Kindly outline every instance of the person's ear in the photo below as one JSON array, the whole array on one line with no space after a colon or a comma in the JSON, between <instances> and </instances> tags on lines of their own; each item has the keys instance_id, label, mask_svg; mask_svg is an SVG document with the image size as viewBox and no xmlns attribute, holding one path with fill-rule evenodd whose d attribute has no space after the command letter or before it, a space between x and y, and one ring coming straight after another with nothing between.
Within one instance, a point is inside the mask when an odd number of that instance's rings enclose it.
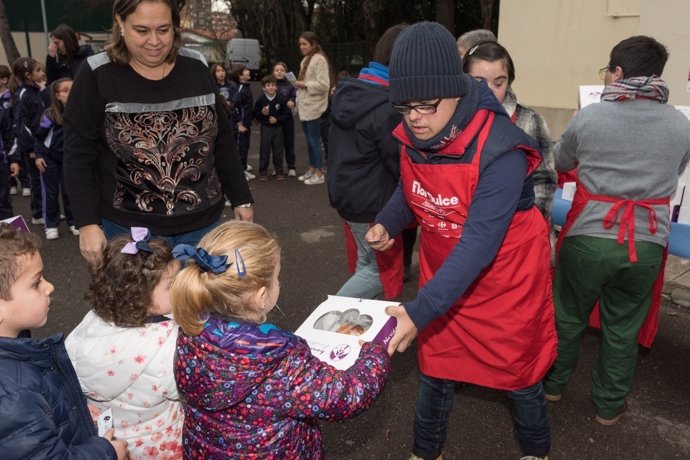
<instances>
[{"instance_id":1,"label":"person's ear","mask_svg":"<svg viewBox=\"0 0 690 460\"><path fill-rule=\"evenodd\" d=\"M265 311L265 299L268 292L268 288L264 286L255 291L253 295L253 304L257 306L261 311Z\"/></svg>"},{"instance_id":2,"label":"person's ear","mask_svg":"<svg viewBox=\"0 0 690 460\"><path fill-rule=\"evenodd\" d=\"M614 77L614 81L618 81L624 79L624 74L623 70L620 66L616 66L614 71L613 74Z\"/></svg>"},{"instance_id":3,"label":"person's ear","mask_svg":"<svg viewBox=\"0 0 690 460\"><path fill-rule=\"evenodd\" d=\"M120 31L120 35L123 35L124 31L124 22L119 15L115 15L115 18L118 25L118 27Z\"/></svg>"}]
</instances>

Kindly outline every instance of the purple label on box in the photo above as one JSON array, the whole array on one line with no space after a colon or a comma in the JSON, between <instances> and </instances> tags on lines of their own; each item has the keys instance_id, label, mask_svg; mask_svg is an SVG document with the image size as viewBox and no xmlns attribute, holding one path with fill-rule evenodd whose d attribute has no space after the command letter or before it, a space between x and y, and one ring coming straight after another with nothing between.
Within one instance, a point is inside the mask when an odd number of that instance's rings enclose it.
<instances>
[{"instance_id":1,"label":"purple label on box","mask_svg":"<svg viewBox=\"0 0 690 460\"><path fill-rule=\"evenodd\" d=\"M394 334L395 330L397 326L397 319L394 317L390 317L373 340L371 342L387 346Z\"/></svg>"},{"instance_id":2,"label":"purple label on box","mask_svg":"<svg viewBox=\"0 0 690 460\"><path fill-rule=\"evenodd\" d=\"M19 216L14 216L10 218L5 219L0 222L5 223L11 226L20 231L29 233L30 231L24 219L21 215L17 215Z\"/></svg>"},{"instance_id":3,"label":"purple label on box","mask_svg":"<svg viewBox=\"0 0 690 460\"><path fill-rule=\"evenodd\" d=\"M344 359L350 354L351 350L350 345L346 344L340 344L333 348L330 354L330 359L333 361L339 361Z\"/></svg>"}]
</instances>

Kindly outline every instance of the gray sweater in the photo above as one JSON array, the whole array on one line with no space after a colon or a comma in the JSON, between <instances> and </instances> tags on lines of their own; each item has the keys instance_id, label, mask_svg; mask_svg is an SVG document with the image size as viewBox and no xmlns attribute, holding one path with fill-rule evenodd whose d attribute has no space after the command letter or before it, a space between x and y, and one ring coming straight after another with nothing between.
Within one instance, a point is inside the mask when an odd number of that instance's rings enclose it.
<instances>
[{"instance_id":1,"label":"gray sweater","mask_svg":"<svg viewBox=\"0 0 690 460\"><path fill-rule=\"evenodd\" d=\"M557 171L567 171L577 167L579 181L592 193L635 200L666 197L672 196L677 186L679 176L690 159L690 121L672 106L657 101L640 99L617 102L604 101L586 107L577 113L556 145L554 151ZM609 203L590 201L567 235L583 235L616 239L619 228L618 224L607 230L601 223L613 204ZM670 229L670 219L668 206L654 206L659 224L656 234L650 234L648 212L640 207L635 207L635 239L666 245Z\"/></svg>"}]
</instances>

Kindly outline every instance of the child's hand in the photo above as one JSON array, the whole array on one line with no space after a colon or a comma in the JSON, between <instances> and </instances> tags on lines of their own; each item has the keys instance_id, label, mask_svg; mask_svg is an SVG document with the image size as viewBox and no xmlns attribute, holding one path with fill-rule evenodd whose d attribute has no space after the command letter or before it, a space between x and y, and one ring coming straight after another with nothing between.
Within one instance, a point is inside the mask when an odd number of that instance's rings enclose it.
<instances>
[{"instance_id":1,"label":"child's hand","mask_svg":"<svg viewBox=\"0 0 690 460\"><path fill-rule=\"evenodd\" d=\"M269 123L272 124L276 124L277 122L277 118L273 116L270 116L269 119Z\"/></svg>"},{"instance_id":2,"label":"child's hand","mask_svg":"<svg viewBox=\"0 0 690 460\"><path fill-rule=\"evenodd\" d=\"M14 162L13 161L10 165L10 177L15 177L19 175L20 169L21 169L19 164Z\"/></svg>"},{"instance_id":3,"label":"child's hand","mask_svg":"<svg viewBox=\"0 0 690 460\"><path fill-rule=\"evenodd\" d=\"M247 132L247 128L241 123L238 123L238 129L239 133L245 133Z\"/></svg>"},{"instance_id":4,"label":"child's hand","mask_svg":"<svg viewBox=\"0 0 690 460\"><path fill-rule=\"evenodd\" d=\"M292 100L291 100L287 102L287 105L288 109L292 110L295 106L295 102Z\"/></svg>"},{"instance_id":5,"label":"child's hand","mask_svg":"<svg viewBox=\"0 0 690 460\"><path fill-rule=\"evenodd\" d=\"M46 170L46 163L45 159L41 157L42 158L36 158L35 161L36 166L38 170L42 173L44 173Z\"/></svg>"},{"instance_id":6,"label":"child's hand","mask_svg":"<svg viewBox=\"0 0 690 460\"><path fill-rule=\"evenodd\" d=\"M262 109L261 113L265 116L267 116L269 113L269 106L264 106Z\"/></svg>"},{"instance_id":7,"label":"child's hand","mask_svg":"<svg viewBox=\"0 0 690 460\"><path fill-rule=\"evenodd\" d=\"M97 407L90 404L87 404L88 409L94 423L98 423L98 418L102 411Z\"/></svg>"},{"instance_id":8,"label":"child's hand","mask_svg":"<svg viewBox=\"0 0 690 460\"><path fill-rule=\"evenodd\" d=\"M105 433L104 437L109 440L116 452L118 460L124 460L128 459L127 441L123 440L117 440L113 438L114 434L114 429L110 429Z\"/></svg>"}]
</instances>

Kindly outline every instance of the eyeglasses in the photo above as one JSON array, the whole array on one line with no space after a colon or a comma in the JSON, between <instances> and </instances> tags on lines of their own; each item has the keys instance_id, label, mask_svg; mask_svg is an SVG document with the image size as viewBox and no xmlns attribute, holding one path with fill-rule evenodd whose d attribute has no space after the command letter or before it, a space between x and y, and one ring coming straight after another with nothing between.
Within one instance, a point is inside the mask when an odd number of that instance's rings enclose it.
<instances>
[{"instance_id":1,"label":"eyeglasses","mask_svg":"<svg viewBox=\"0 0 690 460\"><path fill-rule=\"evenodd\" d=\"M436 113L438 107L443 99L439 99L435 102L430 103L414 104L415 105L407 104L393 104L393 108L398 112L404 115L408 114L413 110L423 115L428 115Z\"/></svg>"},{"instance_id":2,"label":"eyeglasses","mask_svg":"<svg viewBox=\"0 0 690 460\"><path fill-rule=\"evenodd\" d=\"M615 66L606 66L606 67L599 69L598 73L601 80L604 80L605 78L606 72L609 71L613 72L615 70Z\"/></svg>"}]
</instances>

